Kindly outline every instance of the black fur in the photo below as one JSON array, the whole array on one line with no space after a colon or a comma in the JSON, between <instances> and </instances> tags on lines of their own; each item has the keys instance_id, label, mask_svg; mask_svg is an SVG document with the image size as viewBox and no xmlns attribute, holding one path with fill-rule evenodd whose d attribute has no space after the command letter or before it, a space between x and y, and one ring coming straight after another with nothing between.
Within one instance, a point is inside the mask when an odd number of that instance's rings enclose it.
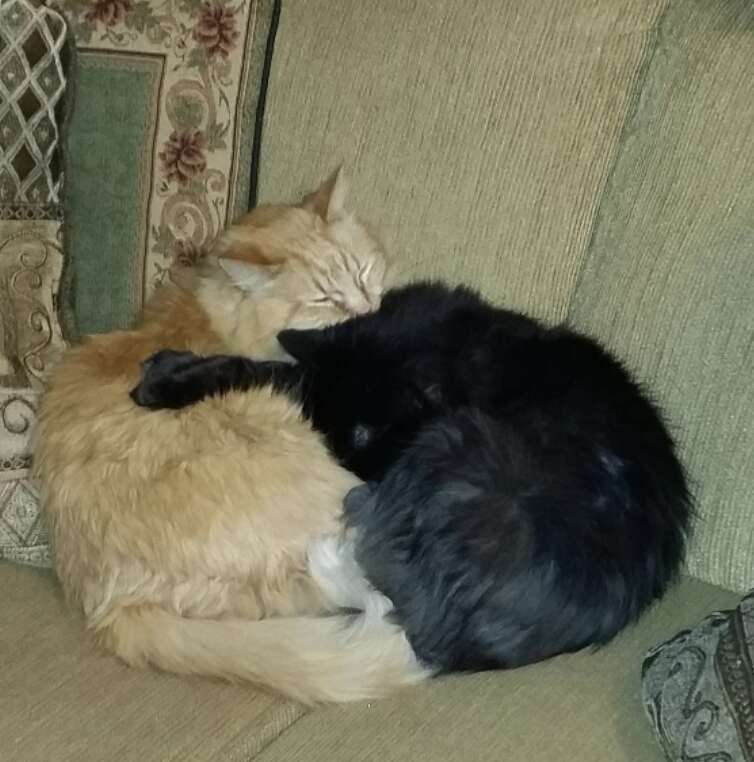
<instances>
[{"instance_id":1,"label":"black fur","mask_svg":"<svg viewBox=\"0 0 754 762\"><path fill-rule=\"evenodd\" d=\"M247 358L235 356L220 356L200 357L189 351L161 350L142 363L142 380L130 393L132 400L140 406L152 409L179 409L195 403L210 395L222 394L234 389L242 389L270 384L280 391L298 394L304 370L299 366L276 362L256 363Z\"/></svg>"},{"instance_id":2,"label":"black fur","mask_svg":"<svg viewBox=\"0 0 754 762\"><path fill-rule=\"evenodd\" d=\"M511 667L608 641L665 591L681 565L691 506L684 474L661 416L619 363L591 339L563 327L549 329L522 315L491 307L470 290L421 283L388 293L379 312L319 331L283 331L279 340L304 371L232 358L214 358L209 372L196 360L195 373L188 371L193 399L232 387L245 388L266 381L302 395L307 413L343 463L371 484L355 489L345 501L347 522L358 530L357 559L371 582L394 601L398 618L419 658L442 671ZM143 383L154 406L172 406L169 399L154 399L154 379L168 398L170 379L156 365L147 368Z\"/></svg>"}]
</instances>

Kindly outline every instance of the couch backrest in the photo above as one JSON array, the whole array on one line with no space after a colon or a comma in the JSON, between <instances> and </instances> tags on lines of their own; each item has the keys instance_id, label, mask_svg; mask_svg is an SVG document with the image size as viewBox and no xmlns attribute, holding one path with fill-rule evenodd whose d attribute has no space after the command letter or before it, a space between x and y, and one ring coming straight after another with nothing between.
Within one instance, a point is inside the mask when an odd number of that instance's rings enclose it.
<instances>
[{"instance_id":1,"label":"couch backrest","mask_svg":"<svg viewBox=\"0 0 754 762\"><path fill-rule=\"evenodd\" d=\"M648 66L639 102L626 124L621 149L600 206L594 237L570 311L573 321L606 339L650 385L673 420L692 479L700 513L688 566L694 575L742 590L754 586L754 89L754 4L745 0L685 0L672 4L660 24L656 49Z\"/></svg>"},{"instance_id":2,"label":"couch backrest","mask_svg":"<svg viewBox=\"0 0 754 762\"><path fill-rule=\"evenodd\" d=\"M754 563L754 452L753 341L754 225L754 103L747 86L754 71L754 11L747 0L689 0L669 6L667 0L574 0L568 3L536 3L529 0L384 0L379 3L344 3L337 0L284 1L269 86L260 183L261 200L287 199L313 186L342 160L353 177L355 207L377 228L404 278L435 277L474 284L492 299L553 321L569 319L606 339L647 380L674 421L701 498L701 517L690 562L691 572L722 584L744 587L754 581L749 565Z\"/></svg>"}]
</instances>

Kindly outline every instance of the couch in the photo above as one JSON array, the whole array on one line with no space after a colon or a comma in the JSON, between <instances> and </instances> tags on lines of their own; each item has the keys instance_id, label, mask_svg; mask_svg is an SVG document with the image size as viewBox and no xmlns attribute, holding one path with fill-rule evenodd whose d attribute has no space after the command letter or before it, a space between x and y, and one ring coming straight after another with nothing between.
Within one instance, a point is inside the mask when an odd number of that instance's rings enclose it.
<instances>
[{"instance_id":1,"label":"couch","mask_svg":"<svg viewBox=\"0 0 754 762\"><path fill-rule=\"evenodd\" d=\"M754 7L749 0L573 0L567 4L534 0L363 0L283 0L269 73L257 168L260 201L294 199L343 161L352 177L354 205L381 235L399 278L433 277L473 284L493 300L551 321L566 321L598 336L626 360L667 412L692 479L698 514L683 578L641 621L598 652L569 655L519 670L439 679L385 700L344 707L307 709L251 688L132 670L94 649L77 613L66 608L51 572L0 561L0 759L36 762L43 760L230 760L333 762L448 760L577 760L600 762L660 762L664 757L641 706L641 665L647 650L715 610L734 606L754 580L754 97ZM111 268L97 267L78 288L84 330L102 325L95 296L107 291Z\"/></svg>"}]
</instances>

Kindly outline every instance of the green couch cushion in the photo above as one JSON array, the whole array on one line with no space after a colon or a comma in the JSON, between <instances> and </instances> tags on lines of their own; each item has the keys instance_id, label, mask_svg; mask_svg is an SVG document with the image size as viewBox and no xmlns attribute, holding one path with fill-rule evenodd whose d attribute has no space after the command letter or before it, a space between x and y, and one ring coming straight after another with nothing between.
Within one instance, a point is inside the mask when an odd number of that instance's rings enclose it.
<instances>
[{"instance_id":1,"label":"green couch cushion","mask_svg":"<svg viewBox=\"0 0 754 762\"><path fill-rule=\"evenodd\" d=\"M301 719L258 757L258 762L286 762L293 759L314 762L436 762L443 760L552 762L556 760L587 762L662 762L663 756L641 707L640 662L648 647L666 638L713 609L733 605L738 596L687 578L639 623L601 651L568 656L523 669L438 680L384 701L317 710Z\"/></svg>"},{"instance_id":2,"label":"green couch cushion","mask_svg":"<svg viewBox=\"0 0 754 762\"><path fill-rule=\"evenodd\" d=\"M669 414L690 471L700 515L688 567L693 575L743 592L754 583L754 107L750 84L754 79L754 5L747 0L686 0L671 4L658 30L657 48L645 76L642 95L626 127L621 149L601 206L589 257L570 314L575 324L601 336L641 374Z\"/></svg>"},{"instance_id":3,"label":"green couch cushion","mask_svg":"<svg viewBox=\"0 0 754 762\"><path fill-rule=\"evenodd\" d=\"M580 0L565 3L512 0L342 2L335 0L284 3L269 85L259 192L264 201L294 197L343 160L354 180L355 207L377 227L402 276L437 276L475 284L496 299L553 319L564 318L589 240L596 206L609 171L643 65L653 46L652 30L665 4L662 0L613 0L608 3Z\"/></svg>"},{"instance_id":4,"label":"green couch cushion","mask_svg":"<svg viewBox=\"0 0 754 762\"><path fill-rule=\"evenodd\" d=\"M640 698L640 666L645 651L713 610L735 606L738 596L687 578L639 623L599 653L563 657L526 669L438 680L383 701L315 710L305 715L299 707L246 686L232 686L199 678L185 678L125 668L116 658L99 654L84 631L81 618L65 606L51 573L0 562L0 736L4 744L0 757L28 762L97 760L183 762L244 762L256 756L263 762L298 760L321 762L479 760L525 759L529 762L578 759L582 762L658 762L662 759L642 710Z\"/></svg>"},{"instance_id":5,"label":"green couch cushion","mask_svg":"<svg viewBox=\"0 0 754 762\"><path fill-rule=\"evenodd\" d=\"M173 258L209 243L232 218L248 208L254 120L262 81L264 57L273 14L273 0L252 0L242 3L178 0L167 5L159 0L61 0L75 31L78 51L77 98L71 129L67 246L72 257L75 280L72 292L62 295L72 306L81 333L99 332L127 325L138 313L147 295L166 278Z\"/></svg>"},{"instance_id":6,"label":"green couch cushion","mask_svg":"<svg viewBox=\"0 0 754 762\"><path fill-rule=\"evenodd\" d=\"M64 605L58 586L51 573L0 561L0 759L17 762L215 762L246 762L302 714L300 707L249 688L196 678L187 678L130 669L113 657L99 654L83 627L83 620Z\"/></svg>"}]
</instances>

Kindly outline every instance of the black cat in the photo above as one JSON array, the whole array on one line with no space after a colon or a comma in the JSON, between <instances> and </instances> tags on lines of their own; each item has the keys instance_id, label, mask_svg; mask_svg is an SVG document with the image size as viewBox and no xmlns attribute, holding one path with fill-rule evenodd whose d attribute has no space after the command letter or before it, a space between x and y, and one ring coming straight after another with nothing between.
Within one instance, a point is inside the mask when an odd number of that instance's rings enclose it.
<instances>
[{"instance_id":1,"label":"black cat","mask_svg":"<svg viewBox=\"0 0 754 762\"><path fill-rule=\"evenodd\" d=\"M337 457L369 484L352 491L344 505L348 524L356 530L355 556L369 581L394 602L396 616L420 661L441 672L517 666L609 640L665 591L681 565L691 510L686 481L671 438L658 411L619 363L594 341L565 327L549 328L525 316L491 306L467 289L420 283L387 293L379 311L324 330L282 331L279 342L300 364L260 363L231 355L200 359L188 353L162 352L150 361L132 398L147 407L179 407L228 389L270 383L300 398L315 427L323 432Z\"/></svg>"}]
</instances>

